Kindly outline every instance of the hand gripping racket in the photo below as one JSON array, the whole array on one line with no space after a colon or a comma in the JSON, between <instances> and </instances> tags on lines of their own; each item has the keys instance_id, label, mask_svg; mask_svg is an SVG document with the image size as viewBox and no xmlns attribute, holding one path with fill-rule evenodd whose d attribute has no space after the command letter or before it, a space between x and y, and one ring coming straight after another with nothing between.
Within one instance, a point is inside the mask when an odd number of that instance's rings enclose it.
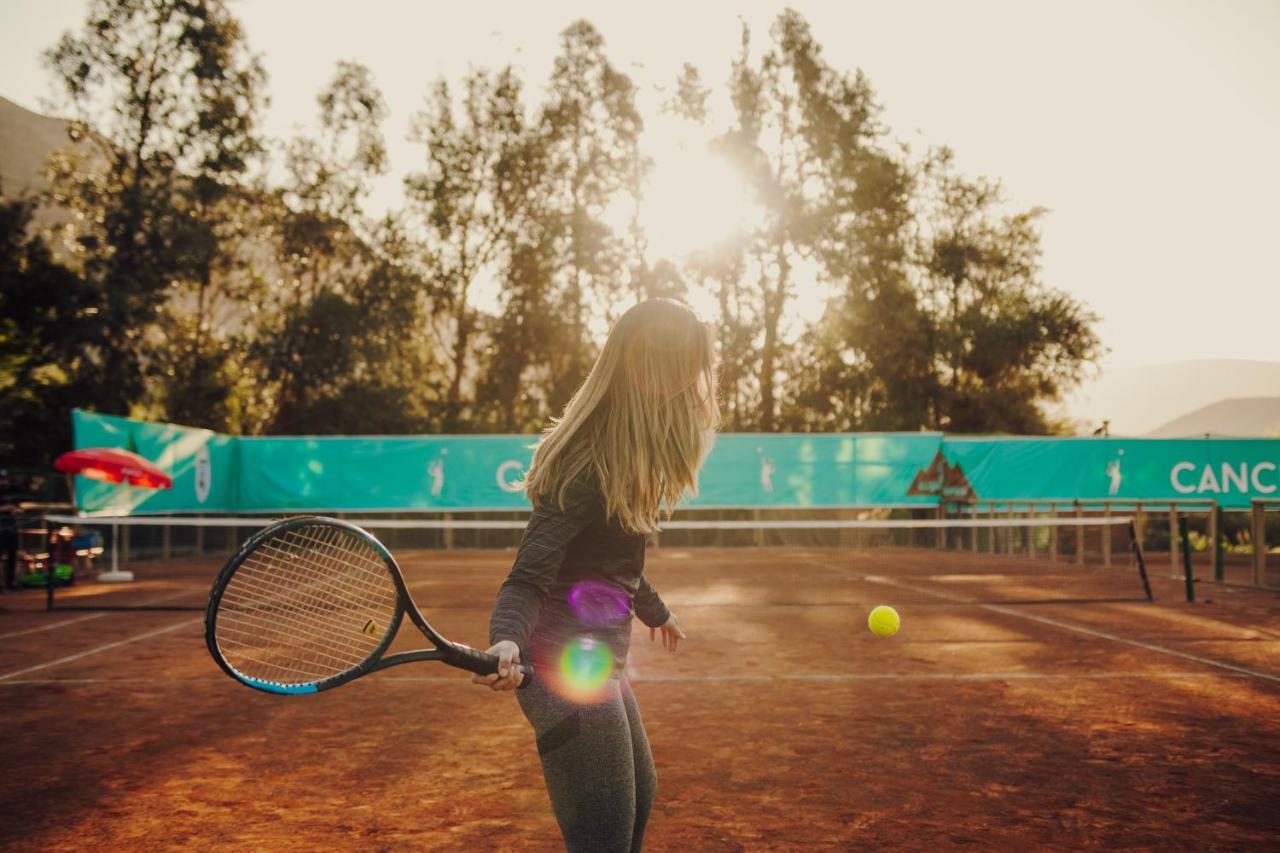
<instances>
[{"instance_id":1,"label":"hand gripping racket","mask_svg":"<svg viewBox=\"0 0 1280 853\"><path fill-rule=\"evenodd\" d=\"M220 572L212 588L205 618L206 640L210 653L226 673L249 687L277 694L305 694L330 689L372 672L408 662L439 661L481 675L496 673L499 658L447 640L431 627L411 599L402 574L392 555L376 538L356 525L330 518L300 517L277 522L253 536ZM435 648L384 656L406 613ZM522 664L523 686L532 683L533 669Z\"/></svg>"}]
</instances>

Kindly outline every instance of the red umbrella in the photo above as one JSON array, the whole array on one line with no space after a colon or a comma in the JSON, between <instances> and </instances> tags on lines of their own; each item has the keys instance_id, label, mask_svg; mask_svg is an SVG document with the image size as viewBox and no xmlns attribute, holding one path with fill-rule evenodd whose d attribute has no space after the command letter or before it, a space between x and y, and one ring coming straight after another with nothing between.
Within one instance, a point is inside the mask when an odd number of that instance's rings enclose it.
<instances>
[{"instance_id":1,"label":"red umbrella","mask_svg":"<svg viewBox=\"0 0 1280 853\"><path fill-rule=\"evenodd\" d=\"M55 462L56 470L110 483L120 483L127 480L131 485L154 489L172 489L172 479L154 464L135 453L117 448L87 448L62 454Z\"/></svg>"}]
</instances>

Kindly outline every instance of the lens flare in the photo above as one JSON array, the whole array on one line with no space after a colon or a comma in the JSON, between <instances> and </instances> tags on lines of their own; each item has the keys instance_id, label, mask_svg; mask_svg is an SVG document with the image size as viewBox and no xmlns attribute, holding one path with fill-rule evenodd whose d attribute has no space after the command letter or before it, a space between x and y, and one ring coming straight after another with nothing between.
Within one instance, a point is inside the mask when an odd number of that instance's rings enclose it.
<instances>
[{"instance_id":1,"label":"lens flare","mask_svg":"<svg viewBox=\"0 0 1280 853\"><path fill-rule=\"evenodd\" d=\"M604 686L613 670L613 653L606 644L589 637L580 637L570 641L561 653L559 659L559 679L568 698L578 701L591 701Z\"/></svg>"},{"instance_id":2,"label":"lens flare","mask_svg":"<svg viewBox=\"0 0 1280 853\"><path fill-rule=\"evenodd\" d=\"M569 591L567 599L577 618L582 624L592 627L605 627L616 625L629 619L630 615L630 605L626 592L616 585L598 580L588 579L576 583Z\"/></svg>"}]
</instances>

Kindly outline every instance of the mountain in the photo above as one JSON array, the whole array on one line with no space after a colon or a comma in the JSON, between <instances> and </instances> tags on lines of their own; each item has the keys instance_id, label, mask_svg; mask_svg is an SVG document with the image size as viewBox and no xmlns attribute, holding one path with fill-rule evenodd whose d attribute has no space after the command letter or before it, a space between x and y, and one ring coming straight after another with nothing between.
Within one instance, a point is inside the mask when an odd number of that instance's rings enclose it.
<instances>
[{"instance_id":1,"label":"mountain","mask_svg":"<svg viewBox=\"0 0 1280 853\"><path fill-rule=\"evenodd\" d=\"M1200 408L1176 419L1147 434L1152 437L1184 437L1208 434L1224 436L1280 436L1280 396L1272 397L1242 398L1222 400Z\"/></svg>"},{"instance_id":2,"label":"mountain","mask_svg":"<svg viewBox=\"0 0 1280 853\"><path fill-rule=\"evenodd\" d=\"M69 145L66 120L42 116L0 96L0 193L11 198L30 192L42 190L46 185L42 175L45 160L52 151Z\"/></svg>"},{"instance_id":3,"label":"mountain","mask_svg":"<svg viewBox=\"0 0 1280 853\"><path fill-rule=\"evenodd\" d=\"M1105 369L1099 378L1087 383L1065 402L1064 408L1068 418L1077 424L1077 431L1087 434L1107 420L1113 435L1141 436L1173 426L1177 420L1219 403L1226 404L1248 398L1280 398L1280 362L1216 359ZM1184 434L1223 431L1195 427ZM1239 417L1244 421L1243 408Z\"/></svg>"}]
</instances>

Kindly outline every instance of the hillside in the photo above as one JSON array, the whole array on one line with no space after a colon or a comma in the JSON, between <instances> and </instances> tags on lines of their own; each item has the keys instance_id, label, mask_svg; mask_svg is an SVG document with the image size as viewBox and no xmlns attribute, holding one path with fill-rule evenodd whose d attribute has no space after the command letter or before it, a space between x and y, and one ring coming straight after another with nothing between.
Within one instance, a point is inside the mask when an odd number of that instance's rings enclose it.
<instances>
[{"instance_id":1,"label":"hillside","mask_svg":"<svg viewBox=\"0 0 1280 853\"><path fill-rule=\"evenodd\" d=\"M1079 432L1087 433L1109 419L1112 434L1138 436L1171 427L1175 422L1216 404L1251 398L1280 398L1280 362L1224 359L1213 359L1106 369L1098 379L1089 382L1065 402L1066 414L1077 423ZM1186 435L1218 430L1188 428Z\"/></svg>"},{"instance_id":2,"label":"hillside","mask_svg":"<svg viewBox=\"0 0 1280 853\"><path fill-rule=\"evenodd\" d=\"M14 197L44 188L45 183L41 175L45 160L52 151L69 144L66 120L42 116L0 96L0 188L5 196Z\"/></svg>"},{"instance_id":3,"label":"hillside","mask_svg":"<svg viewBox=\"0 0 1280 853\"><path fill-rule=\"evenodd\" d=\"M1147 434L1152 437L1182 437L1209 434L1224 436L1271 436L1280 435L1280 396L1272 397L1242 398L1222 400L1196 410L1167 423Z\"/></svg>"}]
</instances>

